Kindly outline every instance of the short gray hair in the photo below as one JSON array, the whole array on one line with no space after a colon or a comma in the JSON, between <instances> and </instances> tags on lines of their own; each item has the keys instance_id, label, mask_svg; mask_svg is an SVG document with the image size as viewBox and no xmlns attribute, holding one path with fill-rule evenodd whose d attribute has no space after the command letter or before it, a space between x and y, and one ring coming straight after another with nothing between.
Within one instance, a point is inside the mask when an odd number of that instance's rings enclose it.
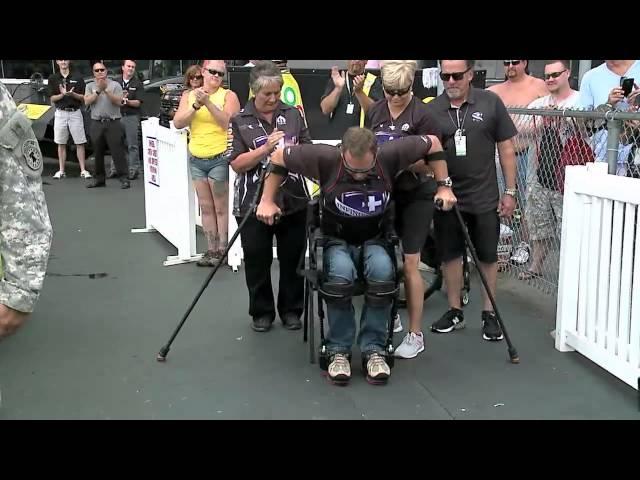
<instances>
[{"instance_id":1,"label":"short gray hair","mask_svg":"<svg viewBox=\"0 0 640 480\"><path fill-rule=\"evenodd\" d=\"M256 94L267 85L271 83L278 83L282 87L284 82L280 71L274 63L270 61L258 61L251 70L249 80L250 87L254 94Z\"/></svg>"}]
</instances>

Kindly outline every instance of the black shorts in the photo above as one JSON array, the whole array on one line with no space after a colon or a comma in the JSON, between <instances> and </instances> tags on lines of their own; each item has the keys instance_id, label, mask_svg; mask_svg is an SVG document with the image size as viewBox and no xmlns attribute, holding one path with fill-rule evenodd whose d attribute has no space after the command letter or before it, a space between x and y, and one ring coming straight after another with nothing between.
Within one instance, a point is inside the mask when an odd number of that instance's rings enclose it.
<instances>
[{"instance_id":1,"label":"black shorts","mask_svg":"<svg viewBox=\"0 0 640 480\"><path fill-rule=\"evenodd\" d=\"M410 191L405 191L397 190L394 195L395 201L395 228L402 241L402 249L405 254L418 254L422 249L430 232L434 211L434 204L435 182L428 182L415 189Z\"/></svg>"},{"instance_id":2,"label":"black shorts","mask_svg":"<svg viewBox=\"0 0 640 480\"><path fill-rule=\"evenodd\" d=\"M500 223L497 211L493 210L479 214L473 214L465 212L461 212L480 262L489 264L497 262L497 248L499 239ZM435 231L437 247L444 263L463 256L465 250L465 239L458 220L454 211L436 211L434 218Z\"/></svg>"}]
</instances>

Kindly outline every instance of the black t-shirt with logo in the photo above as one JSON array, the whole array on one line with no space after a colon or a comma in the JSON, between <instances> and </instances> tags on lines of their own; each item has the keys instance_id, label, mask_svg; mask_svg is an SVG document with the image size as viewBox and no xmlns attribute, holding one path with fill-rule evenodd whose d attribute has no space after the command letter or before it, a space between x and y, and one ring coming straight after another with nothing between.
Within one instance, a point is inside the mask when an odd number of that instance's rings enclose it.
<instances>
[{"instance_id":1,"label":"black t-shirt with logo","mask_svg":"<svg viewBox=\"0 0 640 480\"><path fill-rule=\"evenodd\" d=\"M345 72L346 80L345 84L340 95L336 106L329 118L329 127L327 137L333 139L341 139L347 129L353 126L360 126L361 106L354 92L353 83L354 77ZM384 98L380 77L377 76L369 91L368 97L375 101ZM329 78L325 91L322 96L321 101L325 98L332 92L335 87L333 80ZM353 113L348 115L347 110L349 103L353 104ZM365 71L365 78L367 74Z\"/></svg>"},{"instance_id":2,"label":"black t-shirt with logo","mask_svg":"<svg viewBox=\"0 0 640 480\"><path fill-rule=\"evenodd\" d=\"M271 124L259 116L255 108L255 100L251 99L231 120L233 139L229 160L231 164L238 156L251 150L261 147L276 127L285 133L283 141L284 146L312 143L308 129L299 111L295 108L280 102L274 111ZM266 161L266 155L257 166L250 170L237 175L234 187L234 197L233 214L238 216L246 213L256 192L262 161ZM305 208L308 201L304 179L292 173L286 180L283 186L279 191L276 201L285 215L299 211Z\"/></svg>"},{"instance_id":3,"label":"black t-shirt with logo","mask_svg":"<svg viewBox=\"0 0 640 480\"><path fill-rule=\"evenodd\" d=\"M70 72L68 76L64 78L59 72L51 75L48 80L48 93L50 97L61 93L59 88L62 84L68 91L73 89L73 92L82 95L85 93L85 83L82 77L74 72ZM54 103L55 107L59 109L70 108L79 109L83 104L83 100L78 100L70 96L65 96L60 100Z\"/></svg>"},{"instance_id":4,"label":"black t-shirt with logo","mask_svg":"<svg viewBox=\"0 0 640 480\"><path fill-rule=\"evenodd\" d=\"M391 118L391 114L386 99L379 100L370 108L365 117L365 127L370 128L376 135L379 145L409 135L433 135L442 141L442 134L437 124L427 109L425 104L414 95L405 109L395 120ZM413 172L405 171L400 174L396 180L396 188L405 191L412 190L429 181L429 177L414 174ZM429 191L435 190L435 184L432 184Z\"/></svg>"},{"instance_id":5,"label":"black t-shirt with logo","mask_svg":"<svg viewBox=\"0 0 640 480\"><path fill-rule=\"evenodd\" d=\"M453 190L458 200L458 204L461 211L478 214L496 210L499 199L499 192L497 183L495 153L497 143L510 139L517 134L517 130L503 103L495 93L471 87L467 100L459 109L452 106L446 92L440 95L426 106L442 131L443 143L447 160L449 174L453 183ZM466 137L466 155L460 156L456 155L455 134L459 128Z\"/></svg>"},{"instance_id":6,"label":"black t-shirt with logo","mask_svg":"<svg viewBox=\"0 0 640 480\"><path fill-rule=\"evenodd\" d=\"M140 100L142 104L142 98L144 91L144 87L142 83L135 74L127 83L122 75L117 78L118 83L122 86L123 92L123 96L126 96L130 100ZM122 116L133 115L139 115L140 107L133 107L128 105L124 105L120 108Z\"/></svg>"}]
</instances>

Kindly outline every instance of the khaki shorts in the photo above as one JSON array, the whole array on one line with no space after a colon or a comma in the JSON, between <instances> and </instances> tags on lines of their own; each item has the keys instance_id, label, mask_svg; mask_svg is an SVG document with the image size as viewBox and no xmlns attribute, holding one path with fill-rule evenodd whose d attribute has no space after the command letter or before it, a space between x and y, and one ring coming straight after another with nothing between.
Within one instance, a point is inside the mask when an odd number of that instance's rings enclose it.
<instances>
[{"instance_id":1,"label":"khaki shorts","mask_svg":"<svg viewBox=\"0 0 640 480\"><path fill-rule=\"evenodd\" d=\"M555 234L560 241L562 221L563 196L560 192L543 187L537 181L533 182L528 190L528 195L525 213L530 239L534 241L552 238Z\"/></svg>"},{"instance_id":2,"label":"khaki shorts","mask_svg":"<svg viewBox=\"0 0 640 480\"><path fill-rule=\"evenodd\" d=\"M81 110L67 111L56 109L54 120L54 142L59 145L66 145L68 141L70 131L75 145L79 145L87 143L83 117Z\"/></svg>"}]
</instances>

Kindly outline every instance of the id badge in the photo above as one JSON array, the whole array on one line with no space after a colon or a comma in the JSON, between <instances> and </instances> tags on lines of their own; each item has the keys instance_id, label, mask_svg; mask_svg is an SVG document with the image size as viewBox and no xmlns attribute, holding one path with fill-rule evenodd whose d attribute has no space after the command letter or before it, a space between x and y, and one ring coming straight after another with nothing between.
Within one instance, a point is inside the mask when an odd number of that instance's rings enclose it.
<instances>
[{"instance_id":1,"label":"id badge","mask_svg":"<svg viewBox=\"0 0 640 480\"><path fill-rule=\"evenodd\" d=\"M466 156L467 149L466 146L466 136L462 134L460 130L459 129L454 137L455 143L456 156Z\"/></svg>"},{"instance_id":2,"label":"id badge","mask_svg":"<svg viewBox=\"0 0 640 480\"><path fill-rule=\"evenodd\" d=\"M352 103L348 103L346 109L346 114L352 115L354 112L354 104Z\"/></svg>"}]
</instances>

